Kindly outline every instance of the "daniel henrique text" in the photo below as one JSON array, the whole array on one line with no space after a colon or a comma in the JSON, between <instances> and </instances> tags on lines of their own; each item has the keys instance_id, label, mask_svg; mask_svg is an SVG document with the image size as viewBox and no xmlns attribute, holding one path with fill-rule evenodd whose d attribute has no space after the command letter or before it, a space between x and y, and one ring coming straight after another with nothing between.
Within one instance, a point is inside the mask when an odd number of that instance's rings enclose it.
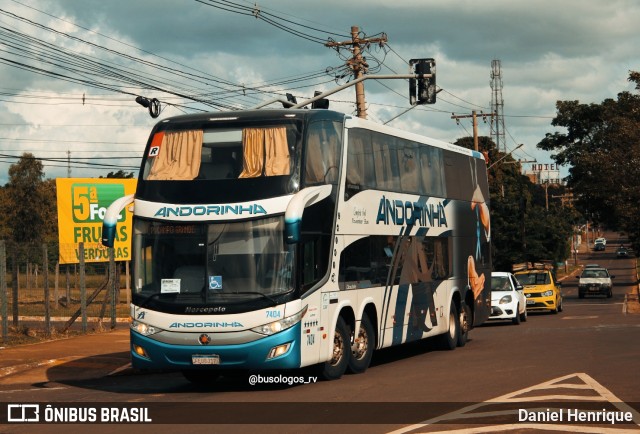
<instances>
[{"instance_id":1,"label":"daniel henrique text","mask_svg":"<svg viewBox=\"0 0 640 434\"><path fill-rule=\"evenodd\" d=\"M518 422L557 423L555 422L578 423L608 423L612 424L621 423L629 423L633 422L633 413L629 411L613 411L604 409L600 410L562 409L547 409L544 411L534 411L523 409L518 409Z\"/></svg>"}]
</instances>

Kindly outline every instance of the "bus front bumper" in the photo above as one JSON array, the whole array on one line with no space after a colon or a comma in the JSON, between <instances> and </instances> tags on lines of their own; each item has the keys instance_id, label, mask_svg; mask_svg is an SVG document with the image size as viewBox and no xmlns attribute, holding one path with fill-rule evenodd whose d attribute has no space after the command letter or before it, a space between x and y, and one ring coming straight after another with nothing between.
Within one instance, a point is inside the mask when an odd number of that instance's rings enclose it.
<instances>
[{"instance_id":1,"label":"bus front bumper","mask_svg":"<svg viewBox=\"0 0 640 434\"><path fill-rule=\"evenodd\" d=\"M300 339L301 327L299 323L286 330L248 343L221 346L211 345L179 345L163 343L132 330L130 332L132 367L136 369L230 369L251 370L290 369L299 368L301 363L300 348ZM286 348L283 353L275 357L269 358L270 353L274 352L278 347L281 351Z\"/></svg>"}]
</instances>

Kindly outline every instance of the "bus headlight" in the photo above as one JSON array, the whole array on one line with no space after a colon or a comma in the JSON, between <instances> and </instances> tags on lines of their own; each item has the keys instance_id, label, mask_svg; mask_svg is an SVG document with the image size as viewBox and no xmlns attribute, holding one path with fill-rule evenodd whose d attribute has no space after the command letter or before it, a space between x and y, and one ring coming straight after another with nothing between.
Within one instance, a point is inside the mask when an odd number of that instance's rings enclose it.
<instances>
[{"instance_id":1,"label":"bus headlight","mask_svg":"<svg viewBox=\"0 0 640 434\"><path fill-rule=\"evenodd\" d=\"M302 310L295 314L277 321L262 325L251 329L253 331L262 334L267 335L271 335L287 329L293 326L301 320L307 310L307 305Z\"/></svg>"},{"instance_id":2,"label":"bus headlight","mask_svg":"<svg viewBox=\"0 0 640 434\"><path fill-rule=\"evenodd\" d=\"M155 327L149 325L134 319L131 325L131 329L135 331L144 336L152 335L163 331L162 329Z\"/></svg>"}]
</instances>

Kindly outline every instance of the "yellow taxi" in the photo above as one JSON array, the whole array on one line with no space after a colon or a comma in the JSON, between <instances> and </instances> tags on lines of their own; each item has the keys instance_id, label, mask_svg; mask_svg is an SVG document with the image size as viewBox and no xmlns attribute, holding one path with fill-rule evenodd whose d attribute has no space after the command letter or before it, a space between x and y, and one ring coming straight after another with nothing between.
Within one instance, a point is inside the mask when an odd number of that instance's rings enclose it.
<instances>
[{"instance_id":1,"label":"yellow taxi","mask_svg":"<svg viewBox=\"0 0 640 434\"><path fill-rule=\"evenodd\" d=\"M525 268L519 267L521 271L516 271L516 267L514 267L515 275L517 279L523 286L526 299L527 311L549 311L553 313L557 313L563 311L563 304L561 288L561 284L555 279L555 275L551 266L546 264L527 264Z\"/></svg>"}]
</instances>

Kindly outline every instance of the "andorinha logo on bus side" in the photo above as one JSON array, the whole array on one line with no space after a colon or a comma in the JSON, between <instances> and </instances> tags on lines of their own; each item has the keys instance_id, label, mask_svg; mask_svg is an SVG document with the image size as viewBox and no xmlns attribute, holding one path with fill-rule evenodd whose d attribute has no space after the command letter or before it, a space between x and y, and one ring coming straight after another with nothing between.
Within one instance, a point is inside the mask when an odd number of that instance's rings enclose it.
<instances>
[{"instance_id":1,"label":"andorinha logo on bus side","mask_svg":"<svg viewBox=\"0 0 640 434\"><path fill-rule=\"evenodd\" d=\"M416 225L434 227L448 227L443 201L435 203L425 203L397 200L389 199L384 196L380 200L376 220L376 224L384 223L386 225L392 224L399 225Z\"/></svg>"},{"instance_id":2,"label":"andorinha logo on bus side","mask_svg":"<svg viewBox=\"0 0 640 434\"><path fill-rule=\"evenodd\" d=\"M72 198L72 214L74 223L101 223L108 207L115 200L125 195L125 190L123 184L73 184L71 188ZM126 216L122 212L118 218L118 222L124 221Z\"/></svg>"}]
</instances>

